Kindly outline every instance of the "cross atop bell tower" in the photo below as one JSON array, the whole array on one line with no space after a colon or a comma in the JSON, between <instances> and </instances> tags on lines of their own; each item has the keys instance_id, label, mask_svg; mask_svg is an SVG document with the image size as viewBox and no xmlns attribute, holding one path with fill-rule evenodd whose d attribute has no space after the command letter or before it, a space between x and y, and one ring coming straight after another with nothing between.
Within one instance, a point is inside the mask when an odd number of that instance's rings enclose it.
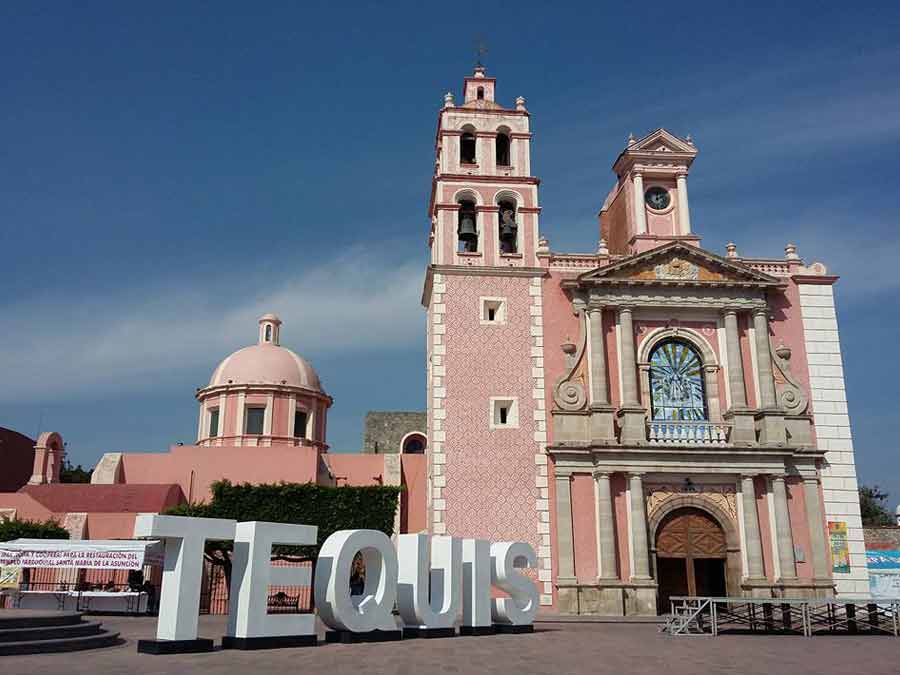
<instances>
[{"instance_id":1,"label":"cross atop bell tower","mask_svg":"<svg viewBox=\"0 0 900 675\"><path fill-rule=\"evenodd\" d=\"M457 106L454 94L447 92L439 117L436 145L435 171L429 212L432 222L431 242L433 264L490 267L535 267L538 235L538 179L531 175L530 156L530 119L523 97L517 97L514 107L505 107L497 101L496 78L487 76L485 66L479 61L472 74L463 79L463 102Z\"/></svg>"}]
</instances>

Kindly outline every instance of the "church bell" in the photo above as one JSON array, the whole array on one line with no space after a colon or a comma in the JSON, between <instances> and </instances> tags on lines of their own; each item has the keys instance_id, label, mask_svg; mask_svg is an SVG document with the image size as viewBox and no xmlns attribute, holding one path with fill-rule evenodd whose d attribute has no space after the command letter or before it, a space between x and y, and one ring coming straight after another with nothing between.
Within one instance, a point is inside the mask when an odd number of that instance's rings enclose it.
<instances>
[{"instance_id":1,"label":"church bell","mask_svg":"<svg viewBox=\"0 0 900 675\"><path fill-rule=\"evenodd\" d=\"M458 227L458 235L459 239L466 242L477 241L477 233L474 220L471 214L467 213L464 213Z\"/></svg>"}]
</instances>

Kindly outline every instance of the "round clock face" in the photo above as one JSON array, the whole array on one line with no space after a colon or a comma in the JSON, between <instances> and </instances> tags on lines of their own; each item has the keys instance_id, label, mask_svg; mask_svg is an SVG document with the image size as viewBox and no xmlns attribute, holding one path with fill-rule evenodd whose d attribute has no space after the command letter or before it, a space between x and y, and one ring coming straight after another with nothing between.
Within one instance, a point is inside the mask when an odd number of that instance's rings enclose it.
<instances>
[{"instance_id":1,"label":"round clock face","mask_svg":"<svg viewBox=\"0 0 900 675\"><path fill-rule=\"evenodd\" d=\"M661 187L650 187L645 194L645 201L650 208L657 210L662 210L667 208L670 203L670 196L668 191Z\"/></svg>"}]
</instances>

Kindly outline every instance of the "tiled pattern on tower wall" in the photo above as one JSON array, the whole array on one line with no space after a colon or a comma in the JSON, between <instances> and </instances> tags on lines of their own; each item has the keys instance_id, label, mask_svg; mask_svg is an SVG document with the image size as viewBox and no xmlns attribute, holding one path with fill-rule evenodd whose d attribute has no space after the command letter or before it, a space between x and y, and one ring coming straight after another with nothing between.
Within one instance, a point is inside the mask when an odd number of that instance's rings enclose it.
<instances>
[{"instance_id":1,"label":"tiled pattern on tower wall","mask_svg":"<svg viewBox=\"0 0 900 675\"><path fill-rule=\"evenodd\" d=\"M544 394L542 304L540 280L517 276L484 276L436 275L432 299L432 438L430 455L432 462L432 532L495 541L525 541L532 545L539 556L539 568L533 575L541 581L541 604L552 604L548 479L547 475ZM517 424L510 428L490 429L490 397L514 397L518 408ZM505 323L482 325L480 297L504 297L506 304Z\"/></svg>"},{"instance_id":2,"label":"tiled pattern on tower wall","mask_svg":"<svg viewBox=\"0 0 900 675\"><path fill-rule=\"evenodd\" d=\"M836 593L846 595L868 595L869 586L851 430L849 420L839 337L832 286L825 284L803 284L798 287L810 377L810 394L818 447L825 452L826 465L821 472L826 521L842 521L847 523L849 543L851 571L845 574L835 573Z\"/></svg>"}]
</instances>

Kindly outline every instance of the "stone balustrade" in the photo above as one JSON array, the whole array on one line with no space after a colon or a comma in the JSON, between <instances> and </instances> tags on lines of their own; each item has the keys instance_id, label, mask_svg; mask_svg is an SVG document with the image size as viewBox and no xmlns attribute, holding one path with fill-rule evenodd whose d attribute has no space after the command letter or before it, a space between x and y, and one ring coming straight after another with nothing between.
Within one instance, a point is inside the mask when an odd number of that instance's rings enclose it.
<instances>
[{"instance_id":1,"label":"stone balustrade","mask_svg":"<svg viewBox=\"0 0 900 675\"><path fill-rule=\"evenodd\" d=\"M647 437L650 444L669 445L675 444L696 445L719 445L724 446L729 444L730 425L705 421L654 420L647 423L648 433Z\"/></svg>"}]
</instances>

